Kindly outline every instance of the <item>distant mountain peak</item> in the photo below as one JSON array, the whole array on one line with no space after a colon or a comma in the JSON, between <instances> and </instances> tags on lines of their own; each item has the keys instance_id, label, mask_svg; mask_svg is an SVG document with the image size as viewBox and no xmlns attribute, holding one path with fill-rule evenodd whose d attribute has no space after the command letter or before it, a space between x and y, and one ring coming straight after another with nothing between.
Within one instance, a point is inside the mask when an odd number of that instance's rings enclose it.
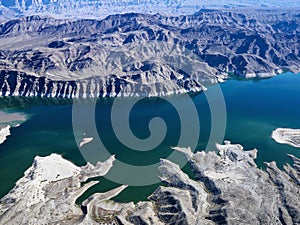
<instances>
[{"instance_id":1,"label":"distant mountain peak","mask_svg":"<svg viewBox=\"0 0 300 225\"><path fill-rule=\"evenodd\" d=\"M299 6L299 0L291 0L287 1L275 0L255 0L251 1L245 0L213 0L215 1L207 0L196 1L192 0L113 0L115 1L107 0L13 0L0 0L0 15L2 16L2 20L6 20L10 18L39 14L50 16L57 18L103 18L109 15L131 12L142 13L148 13L153 14L158 13L171 15L188 14L193 14L201 9L205 10L209 9L230 8L236 8L234 7L245 8L249 7L252 8L276 8L289 7L294 8Z\"/></svg>"}]
</instances>

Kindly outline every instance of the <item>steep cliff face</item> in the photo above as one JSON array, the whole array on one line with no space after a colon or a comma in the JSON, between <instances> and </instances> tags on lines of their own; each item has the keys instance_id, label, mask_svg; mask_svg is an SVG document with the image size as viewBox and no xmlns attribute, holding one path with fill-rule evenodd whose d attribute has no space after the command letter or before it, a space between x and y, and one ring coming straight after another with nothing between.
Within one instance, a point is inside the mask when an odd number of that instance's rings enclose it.
<instances>
[{"instance_id":1,"label":"steep cliff face","mask_svg":"<svg viewBox=\"0 0 300 225\"><path fill-rule=\"evenodd\" d=\"M66 81L56 80L52 80L45 77L37 77L20 72L12 71L0 71L0 87L2 96L30 96L45 97L78 98L110 97L123 96L144 96L148 97L153 96L162 96L190 92L198 92L204 90L204 88L200 83L195 80L176 79L164 79L155 73L145 73L143 77L140 75L119 77L114 75L107 77L94 77L81 80L70 80ZM147 80L143 82L135 82L139 79ZM169 75L174 77L174 74Z\"/></svg>"},{"instance_id":2,"label":"steep cliff face","mask_svg":"<svg viewBox=\"0 0 300 225\"><path fill-rule=\"evenodd\" d=\"M264 77L273 76L285 70L296 72L300 70L299 34L300 12L296 10L284 11L245 11L238 13L232 11L204 10L190 16L169 17L160 15L128 14L110 16L102 20L59 20L37 16L33 16L10 21L0 25L0 95L81 97L106 96L145 96L162 95L203 90L206 84L216 83L224 80L229 72L242 77Z\"/></svg>"}]
</instances>

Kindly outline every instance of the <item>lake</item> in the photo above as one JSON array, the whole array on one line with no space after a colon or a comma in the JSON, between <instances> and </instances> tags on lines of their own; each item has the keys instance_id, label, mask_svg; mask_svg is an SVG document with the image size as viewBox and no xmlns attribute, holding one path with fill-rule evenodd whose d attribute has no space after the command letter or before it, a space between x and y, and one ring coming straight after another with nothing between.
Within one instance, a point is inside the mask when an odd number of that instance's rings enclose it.
<instances>
[{"instance_id":1,"label":"lake","mask_svg":"<svg viewBox=\"0 0 300 225\"><path fill-rule=\"evenodd\" d=\"M264 162L276 161L279 167L290 161L286 154L292 154L300 158L300 149L276 143L271 137L272 130L280 127L293 128L300 128L300 74L286 73L276 77L260 80L245 80L231 79L222 84L208 87L207 93L196 93L189 95L179 95L161 98L131 98L87 100L52 99L39 98L5 97L0 97L0 111L25 113L29 118L19 127L11 129L11 135L0 147L0 197L4 196L32 163L35 156L46 156L52 153L57 153L79 166L85 165L87 159L95 154L94 160L105 160L111 155L116 155L116 164L106 177L94 178L101 182L90 189L78 200L78 204L92 193L106 191L118 186L122 183L130 183L129 187L114 199L123 202L145 200L159 185L157 177L159 175L156 166L161 158L169 158L183 166L183 170L191 176L190 168L184 165L186 161L182 155L171 150L171 146L187 147L189 140L196 150L214 150L214 143L226 140L243 145L245 149L258 148L258 157L256 161L259 167L264 168ZM85 137L94 137L93 141L79 148L80 140ZM128 104L132 106L128 114ZM127 138L133 142L125 143ZM159 134L156 138L155 132ZM223 104L225 108L219 106ZM135 140L133 136L140 141Z\"/></svg>"}]
</instances>

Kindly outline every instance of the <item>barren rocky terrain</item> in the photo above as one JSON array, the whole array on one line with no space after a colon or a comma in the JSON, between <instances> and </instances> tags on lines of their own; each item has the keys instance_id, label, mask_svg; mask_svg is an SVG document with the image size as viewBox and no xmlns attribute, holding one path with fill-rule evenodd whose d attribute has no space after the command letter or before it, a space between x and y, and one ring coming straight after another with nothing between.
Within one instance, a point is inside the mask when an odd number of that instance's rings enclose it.
<instances>
[{"instance_id":1,"label":"barren rocky terrain","mask_svg":"<svg viewBox=\"0 0 300 225\"><path fill-rule=\"evenodd\" d=\"M205 85L221 82L231 73L244 78L263 77L273 76L284 71L299 72L299 38L300 10L242 10L238 12L230 10L202 10L195 14L188 16L172 16L136 14L113 15L101 20L90 19L72 20L59 20L47 17L33 16L8 21L0 25L0 95L64 97L70 98L81 97L122 96L156 96L187 92L197 92L205 89Z\"/></svg>"},{"instance_id":2,"label":"barren rocky terrain","mask_svg":"<svg viewBox=\"0 0 300 225\"><path fill-rule=\"evenodd\" d=\"M96 193L84 201L80 207L75 205L75 201L85 190L94 185L96 181L91 181L82 185L88 178L105 175L113 165L114 156L103 163L99 163L95 166L89 165L79 168L57 155L53 154L44 158L36 157L34 163L25 173L24 177L19 180L13 190L0 200L0 224L122 224L194 224L300 224L300 160L290 154L294 166L286 165L283 171L278 169L275 162L266 163L266 171L259 169L254 162L258 150L244 151L242 146L225 142L225 145L216 145L220 153L210 152L202 152L192 153L190 149L175 148L187 156L195 176L195 180L191 178L181 170L179 166L170 161L162 159L160 167L161 179L165 185L160 187L150 196L148 201L143 202L122 204L109 200L127 187L123 185L105 193Z\"/></svg>"}]
</instances>

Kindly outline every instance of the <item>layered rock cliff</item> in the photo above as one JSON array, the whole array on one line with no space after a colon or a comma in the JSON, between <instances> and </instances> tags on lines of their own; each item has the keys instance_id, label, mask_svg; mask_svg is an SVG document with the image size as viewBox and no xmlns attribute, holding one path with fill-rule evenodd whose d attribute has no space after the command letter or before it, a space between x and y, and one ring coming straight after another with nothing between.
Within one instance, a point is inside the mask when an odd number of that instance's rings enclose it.
<instances>
[{"instance_id":1,"label":"layered rock cliff","mask_svg":"<svg viewBox=\"0 0 300 225\"><path fill-rule=\"evenodd\" d=\"M264 77L273 76L284 71L298 72L300 63L299 42L300 11L294 10L253 11L245 10L238 13L230 10L202 10L193 15L170 17L161 15L129 14L110 16L102 20L59 20L38 16L34 16L13 20L0 25L0 95L63 97L135 96L153 96L204 90L205 85L219 82L225 80L229 72L242 77Z\"/></svg>"},{"instance_id":2,"label":"layered rock cliff","mask_svg":"<svg viewBox=\"0 0 300 225\"><path fill-rule=\"evenodd\" d=\"M98 193L91 196L81 204L81 209L75 206L75 199L86 189L94 184L93 181L81 187L80 183L92 177L105 175L112 166L113 158L104 163L100 163L95 167L91 165L80 168L76 167L55 154L45 158L37 157L32 167L25 172L25 176L18 181L16 187L0 201L0 223L7 224L131 224L146 224L234 224L300 224L300 160L293 156L290 156L294 163L294 166L286 165L283 171L278 169L275 162L265 164L267 168L265 172L257 167L254 161L258 150L244 151L242 145L233 145L226 141L225 145L217 145L220 154L200 152L192 153L190 149L175 148L187 156L195 176L195 180L191 178L181 170L179 166L167 160L162 159L160 167L161 179L166 185L159 188L149 197L149 201L145 202L121 204L109 200L122 191L127 186L122 186L106 193Z\"/></svg>"}]
</instances>

